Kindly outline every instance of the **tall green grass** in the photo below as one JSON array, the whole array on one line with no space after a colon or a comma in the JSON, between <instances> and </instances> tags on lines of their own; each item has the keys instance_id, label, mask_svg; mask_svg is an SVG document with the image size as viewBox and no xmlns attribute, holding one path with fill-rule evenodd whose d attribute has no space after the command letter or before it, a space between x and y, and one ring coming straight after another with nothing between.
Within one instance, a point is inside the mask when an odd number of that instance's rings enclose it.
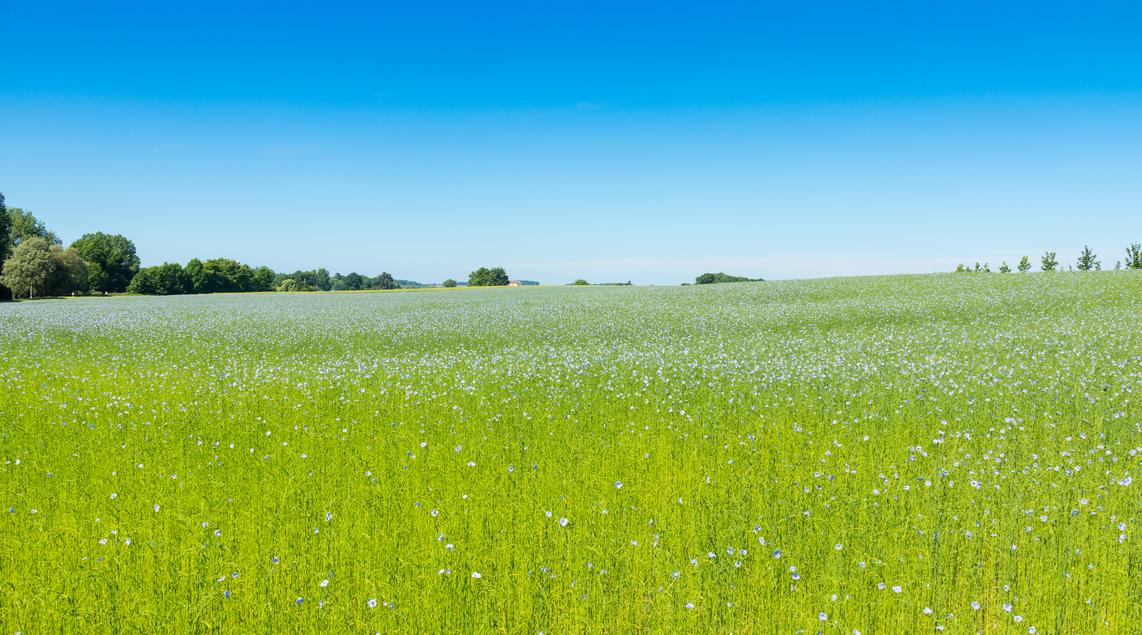
<instances>
[{"instance_id":1,"label":"tall green grass","mask_svg":"<svg viewBox=\"0 0 1142 635\"><path fill-rule=\"evenodd\" d=\"M539 288L444 293L80 299L0 305L0 622L7 632L629 632L953 632L1134 633L1142 622L1138 519L1142 413L1142 275L1110 273L912 276L663 288Z\"/></svg>"}]
</instances>

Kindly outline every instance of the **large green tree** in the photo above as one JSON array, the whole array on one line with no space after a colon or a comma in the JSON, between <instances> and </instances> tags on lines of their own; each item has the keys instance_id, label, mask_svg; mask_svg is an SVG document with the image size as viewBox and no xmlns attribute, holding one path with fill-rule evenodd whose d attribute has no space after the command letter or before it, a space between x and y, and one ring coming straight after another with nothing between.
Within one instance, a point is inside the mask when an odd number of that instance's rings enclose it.
<instances>
[{"instance_id":1,"label":"large green tree","mask_svg":"<svg viewBox=\"0 0 1142 635\"><path fill-rule=\"evenodd\" d=\"M387 272L383 272L371 280L369 283L370 288L385 290L399 289L400 285L395 280L392 275Z\"/></svg>"},{"instance_id":2,"label":"large green tree","mask_svg":"<svg viewBox=\"0 0 1142 635\"><path fill-rule=\"evenodd\" d=\"M46 293L56 268L56 261L52 254L50 244L45 239L37 237L22 241L13 251L11 256L5 261L0 279L16 296L32 298Z\"/></svg>"},{"instance_id":3,"label":"large green tree","mask_svg":"<svg viewBox=\"0 0 1142 635\"><path fill-rule=\"evenodd\" d=\"M275 272L267 266L261 266L253 270L253 291L274 291Z\"/></svg>"},{"instance_id":4,"label":"large green tree","mask_svg":"<svg viewBox=\"0 0 1142 635\"><path fill-rule=\"evenodd\" d=\"M124 292L139 269L140 263L134 244L124 236L97 232L85 235L71 245L88 262L90 287L92 291L107 292Z\"/></svg>"},{"instance_id":5,"label":"large green tree","mask_svg":"<svg viewBox=\"0 0 1142 635\"><path fill-rule=\"evenodd\" d=\"M504 268L500 267L491 268L481 267L470 273L468 283L470 287L485 286L505 286L509 284L509 278Z\"/></svg>"},{"instance_id":6,"label":"large green tree","mask_svg":"<svg viewBox=\"0 0 1142 635\"><path fill-rule=\"evenodd\" d=\"M74 248L64 249L59 245L51 245L50 249L55 265L46 293L53 295L66 295L87 292L89 283L89 273L87 264Z\"/></svg>"}]
</instances>

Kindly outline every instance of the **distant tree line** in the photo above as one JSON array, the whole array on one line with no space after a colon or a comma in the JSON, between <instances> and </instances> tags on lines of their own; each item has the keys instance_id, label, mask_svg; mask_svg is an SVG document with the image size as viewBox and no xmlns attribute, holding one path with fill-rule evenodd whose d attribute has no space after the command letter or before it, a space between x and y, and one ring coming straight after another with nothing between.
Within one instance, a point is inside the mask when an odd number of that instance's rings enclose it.
<instances>
[{"instance_id":1,"label":"distant tree line","mask_svg":"<svg viewBox=\"0 0 1142 635\"><path fill-rule=\"evenodd\" d=\"M374 277L364 276L355 272L346 275L338 274L330 275L325 268L289 273L277 273L265 266L255 268L231 259L218 258L204 261L193 259L185 267L172 263L141 269L127 289L128 292L150 295L199 294L208 293L263 292L277 291L288 292L383 290L402 288L390 273L384 272Z\"/></svg>"},{"instance_id":2,"label":"distant tree line","mask_svg":"<svg viewBox=\"0 0 1142 635\"><path fill-rule=\"evenodd\" d=\"M268 291L274 290L275 273L267 267L253 267L228 258L216 258L204 261L193 259L184 267L174 262L141 269L127 287L128 292L149 295L168 295Z\"/></svg>"},{"instance_id":3,"label":"distant tree line","mask_svg":"<svg viewBox=\"0 0 1142 635\"><path fill-rule=\"evenodd\" d=\"M379 290L432 286L394 278L389 272L368 276L355 273L331 275L325 268L278 274L266 266L254 267L228 258L192 259L184 265L171 263L142 268L133 243L124 236L98 232L85 234L65 249L60 239L28 210L6 207L4 195L0 192L0 300L11 300L13 296L30 298L91 293L130 293L157 295L282 291L287 292ZM507 286L510 281L503 267L480 267L469 275L468 286ZM448 288L458 287L458 283L450 277L441 286ZM523 284L539 284L525 280Z\"/></svg>"},{"instance_id":4,"label":"distant tree line","mask_svg":"<svg viewBox=\"0 0 1142 635\"><path fill-rule=\"evenodd\" d=\"M65 249L60 239L29 211L18 208L7 208L4 196L0 192L0 299L11 299L12 295L31 298L48 295L66 295L91 292L123 292L140 268L134 244L124 237L100 232L85 234Z\"/></svg>"},{"instance_id":5,"label":"distant tree line","mask_svg":"<svg viewBox=\"0 0 1142 635\"><path fill-rule=\"evenodd\" d=\"M1142 244L1135 243L1126 247L1126 258L1115 262L1115 270L1127 269L1142 270ZM1074 265L1069 269L1085 272L1102 270L1102 263L1090 247L1084 246ZM1046 251L1040 259L1040 270L1046 272L1053 272L1061 268L1055 251ZM982 263L976 262L973 267L960 263L954 270L958 273L991 273L990 263ZM1032 265L1029 257L1025 255L1021 259L1017 266L1018 273L1026 273L1031 269ZM1010 273L1012 270L1005 260L998 268L999 273Z\"/></svg>"}]
</instances>

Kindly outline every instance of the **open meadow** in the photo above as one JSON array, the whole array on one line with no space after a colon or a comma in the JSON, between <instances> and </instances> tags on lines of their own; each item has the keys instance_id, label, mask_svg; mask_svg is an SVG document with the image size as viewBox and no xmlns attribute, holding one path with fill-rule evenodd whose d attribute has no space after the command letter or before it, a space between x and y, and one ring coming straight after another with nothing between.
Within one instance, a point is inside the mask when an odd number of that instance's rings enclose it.
<instances>
[{"instance_id":1,"label":"open meadow","mask_svg":"<svg viewBox=\"0 0 1142 635\"><path fill-rule=\"evenodd\" d=\"M672 287L555 287L417 292L88 298L0 304L0 624L5 632L659 632L906 633L1136 633L1142 630L1142 556L1137 531L1142 503L1142 274L1104 272L1009 275L944 274Z\"/></svg>"}]
</instances>

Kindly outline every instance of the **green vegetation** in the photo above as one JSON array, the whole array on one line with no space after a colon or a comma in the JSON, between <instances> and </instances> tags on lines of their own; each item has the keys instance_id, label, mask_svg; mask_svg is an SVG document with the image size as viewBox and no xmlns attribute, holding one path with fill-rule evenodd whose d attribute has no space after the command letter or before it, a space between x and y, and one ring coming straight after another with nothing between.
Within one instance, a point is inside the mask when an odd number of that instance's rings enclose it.
<instances>
[{"instance_id":1,"label":"green vegetation","mask_svg":"<svg viewBox=\"0 0 1142 635\"><path fill-rule=\"evenodd\" d=\"M1077 270L1081 272L1102 271L1102 264L1090 247L1084 245L1075 265L1071 270ZM1142 245L1134 244L1127 247L1127 268L1142 269ZM1059 263L1056 252L1048 251L1041 257L1041 268L1045 273L1059 270ZM963 264L958 264L955 273L990 273L991 269L987 263L981 264L976 261L974 269ZM1028 256L1023 256L1018 265L1018 272L1027 273L1032 267ZM1004 260L999 269L1000 273L1010 273L1011 269ZM1115 270L1121 270L1121 262L1116 262Z\"/></svg>"},{"instance_id":2,"label":"green vegetation","mask_svg":"<svg viewBox=\"0 0 1142 635\"><path fill-rule=\"evenodd\" d=\"M144 295L167 295L279 291L347 291L434 287L409 280L396 280L388 271L371 278L357 273L331 275L325 268L289 273L276 273L268 267L253 267L231 259L190 260L185 267L175 262L141 269L135 246L127 237L96 232L84 235L67 250L61 249L61 240L28 210L6 207L4 195L0 192L0 301L12 300L11 288L2 281L9 279L19 287L20 296L28 298L89 293L119 293L124 291ZM505 285L509 282L503 268L482 269L472 273L480 276L482 286ZM21 244L34 239L42 239L33 250L23 252L14 272L6 279L2 269ZM85 279L80 280L74 275L81 269ZM532 280L521 284L539 284Z\"/></svg>"},{"instance_id":3,"label":"green vegetation","mask_svg":"<svg viewBox=\"0 0 1142 635\"><path fill-rule=\"evenodd\" d=\"M1139 427L1142 423L1142 274L1126 272L1008 276L900 276L677 288L547 287L528 293L464 293L87 298L82 301L0 304L0 530L0 622L11 632L863 632L1134 633L1139 622Z\"/></svg>"},{"instance_id":4,"label":"green vegetation","mask_svg":"<svg viewBox=\"0 0 1142 635\"><path fill-rule=\"evenodd\" d=\"M701 285L706 284L724 283L731 282L746 282L763 281L763 279L753 279L745 277L731 275L719 272L720 273L705 273L696 277L695 284Z\"/></svg>"},{"instance_id":5,"label":"green vegetation","mask_svg":"<svg viewBox=\"0 0 1142 635\"><path fill-rule=\"evenodd\" d=\"M1089 247L1085 245L1076 263L1076 268L1080 271L1090 271L1101 270L1101 262L1097 260L1097 256Z\"/></svg>"},{"instance_id":6,"label":"green vegetation","mask_svg":"<svg viewBox=\"0 0 1142 635\"><path fill-rule=\"evenodd\" d=\"M4 264L3 276L0 281L11 290L13 294L22 297L34 298L38 290L41 296L46 291L56 265L47 242L41 238L34 238L24 241L13 250L13 254Z\"/></svg>"},{"instance_id":7,"label":"green vegetation","mask_svg":"<svg viewBox=\"0 0 1142 635\"><path fill-rule=\"evenodd\" d=\"M375 277L364 276L354 272L347 275L335 274L330 281L328 287L321 290L346 291L369 290L390 290L405 287L423 286L406 280L404 285L395 280L391 274L384 272Z\"/></svg>"},{"instance_id":8,"label":"green vegetation","mask_svg":"<svg viewBox=\"0 0 1142 635\"><path fill-rule=\"evenodd\" d=\"M277 276L267 267L254 268L230 259L217 258L205 261L193 259L184 268L176 263L169 263L140 270L126 290L135 293L149 295L169 295L232 292L245 292L274 291Z\"/></svg>"},{"instance_id":9,"label":"green vegetation","mask_svg":"<svg viewBox=\"0 0 1142 635\"><path fill-rule=\"evenodd\" d=\"M9 229L8 240L9 253L23 241L34 238L42 238L49 244L61 244L60 240L55 233L47 229L43 221L36 218L30 211L19 208L7 208Z\"/></svg>"},{"instance_id":10,"label":"green vegetation","mask_svg":"<svg viewBox=\"0 0 1142 635\"><path fill-rule=\"evenodd\" d=\"M489 268L482 267L470 273L468 281L468 286L472 287L491 286L505 286L509 284L509 277L502 267Z\"/></svg>"},{"instance_id":11,"label":"green vegetation","mask_svg":"<svg viewBox=\"0 0 1142 635\"><path fill-rule=\"evenodd\" d=\"M450 278L443 281L442 286L445 288L454 288L458 286L456 280Z\"/></svg>"},{"instance_id":12,"label":"green vegetation","mask_svg":"<svg viewBox=\"0 0 1142 635\"><path fill-rule=\"evenodd\" d=\"M122 292L126 290L132 279L139 269L140 263L134 244L123 235L111 235L98 232L90 234L86 234L72 244L72 248L76 250L88 266L90 290L107 293Z\"/></svg>"},{"instance_id":13,"label":"green vegetation","mask_svg":"<svg viewBox=\"0 0 1142 635\"><path fill-rule=\"evenodd\" d=\"M584 279L577 279L571 284L574 286L588 286L589 282Z\"/></svg>"},{"instance_id":14,"label":"green vegetation","mask_svg":"<svg viewBox=\"0 0 1142 635\"><path fill-rule=\"evenodd\" d=\"M1126 267L1129 269L1133 269L1137 270L1142 269L1142 244L1134 243L1126 248Z\"/></svg>"},{"instance_id":15,"label":"green vegetation","mask_svg":"<svg viewBox=\"0 0 1142 635\"><path fill-rule=\"evenodd\" d=\"M11 240L11 221L4 194L0 191L0 273L2 273L3 262L7 259L10 254L11 250L10 244Z\"/></svg>"},{"instance_id":16,"label":"green vegetation","mask_svg":"<svg viewBox=\"0 0 1142 635\"><path fill-rule=\"evenodd\" d=\"M193 293L193 284L183 267L177 263L165 263L162 265L143 268L135 275L127 290L132 293L148 295L175 295Z\"/></svg>"},{"instance_id":17,"label":"green vegetation","mask_svg":"<svg viewBox=\"0 0 1142 635\"><path fill-rule=\"evenodd\" d=\"M11 256L4 264L4 271L0 276L0 283L17 296L31 298L46 295L65 295L86 291L88 287L88 265L74 248L64 249L56 244L51 244L43 238L33 237L22 241L14 249Z\"/></svg>"}]
</instances>

